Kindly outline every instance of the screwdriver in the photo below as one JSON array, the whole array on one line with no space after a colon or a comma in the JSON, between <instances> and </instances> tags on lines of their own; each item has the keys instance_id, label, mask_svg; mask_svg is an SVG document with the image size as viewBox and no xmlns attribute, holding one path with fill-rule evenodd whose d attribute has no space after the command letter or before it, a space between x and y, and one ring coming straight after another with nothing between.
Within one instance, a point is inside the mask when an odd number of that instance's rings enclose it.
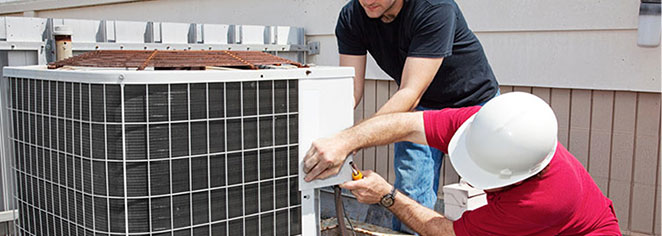
<instances>
[{"instance_id":1,"label":"screwdriver","mask_svg":"<svg viewBox=\"0 0 662 236\"><path fill-rule=\"evenodd\" d=\"M357 236L352 223L348 217L347 217L341 197L341 191L338 185L334 185L334 192L336 208L336 214L337 216L340 235L345 236L350 236L347 232L347 228L345 226L345 220L342 220L343 215L349 224L353 234L353 236ZM349 163L352 169L352 180L359 180L363 178L363 175L351 160Z\"/></svg>"},{"instance_id":2,"label":"screwdriver","mask_svg":"<svg viewBox=\"0 0 662 236\"><path fill-rule=\"evenodd\" d=\"M355 180L359 180L363 178L363 175L359 170L355 164L351 161L349 163L352 168L352 179Z\"/></svg>"}]
</instances>

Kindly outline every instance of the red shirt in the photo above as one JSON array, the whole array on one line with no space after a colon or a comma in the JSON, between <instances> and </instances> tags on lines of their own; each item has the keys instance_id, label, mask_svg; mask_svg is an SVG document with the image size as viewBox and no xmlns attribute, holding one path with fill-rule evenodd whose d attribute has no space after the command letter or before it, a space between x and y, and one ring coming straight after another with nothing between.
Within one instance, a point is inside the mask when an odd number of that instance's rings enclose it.
<instances>
[{"instance_id":1,"label":"red shirt","mask_svg":"<svg viewBox=\"0 0 662 236\"><path fill-rule=\"evenodd\" d=\"M514 187L504 190L487 194L487 205L474 210L464 212L462 217L453 223L455 235L621 235L616 217L613 211L612 202L606 197L602 193L580 162L559 143L557 149L546 171L539 177L533 177ZM448 154L448 145L453 135L463 122L479 110L479 106L461 108L452 108L435 111L424 111L424 121L426 138L429 145Z\"/></svg>"}]
</instances>

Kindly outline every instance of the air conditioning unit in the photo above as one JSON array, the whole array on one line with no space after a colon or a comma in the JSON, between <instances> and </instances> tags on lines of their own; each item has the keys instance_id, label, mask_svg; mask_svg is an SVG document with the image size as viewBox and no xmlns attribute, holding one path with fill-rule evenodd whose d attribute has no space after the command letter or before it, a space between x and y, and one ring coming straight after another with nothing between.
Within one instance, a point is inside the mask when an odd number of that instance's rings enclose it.
<instances>
[{"instance_id":1,"label":"air conditioning unit","mask_svg":"<svg viewBox=\"0 0 662 236\"><path fill-rule=\"evenodd\" d=\"M350 179L350 169L345 167L338 176L322 181L303 183L302 158L314 139L334 133L353 124L352 68L333 67L251 70L211 70L193 71L149 70L139 71L114 68L79 67L51 70L43 66L5 67L4 74L10 86L9 110L13 124L12 140L15 162L16 191L15 198L19 211L16 229L19 235L313 235L319 234L319 223L317 188L336 184Z\"/></svg>"}]
</instances>

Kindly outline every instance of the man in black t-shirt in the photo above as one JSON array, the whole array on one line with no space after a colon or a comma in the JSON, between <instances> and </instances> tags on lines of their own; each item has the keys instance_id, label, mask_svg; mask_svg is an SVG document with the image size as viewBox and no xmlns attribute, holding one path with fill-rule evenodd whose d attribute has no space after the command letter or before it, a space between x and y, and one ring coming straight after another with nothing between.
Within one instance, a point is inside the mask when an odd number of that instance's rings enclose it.
<instances>
[{"instance_id":1,"label":"man in black t-shirt","mask_svg":"<svg viewBox=\"0 0 662 236\"><path fill-rule=\"evenodd\" d=\"M340 66L351 66L355 68L354 89L355 105L359 103L363 96L366 56L368 51L382 69L399 85L398 91L377 111L375 115L397 112L467 106L482 104L498 94L498 84L479 41L468 27L460 10L453 0L352 0L341 10L336 27L336 33L340 56ZM439 150L426 146L405 142L395 143L394 169L396 176L395 187L428 208L433 208L436 203L440 169L443 155ZM304 170L310 177L305 180L310 181L315 178L325 178L338 172L338 168L330 168L338 165L330 160L323 160L316 166ZM393 226L394 230L401 230L403 225L394 217ZM310 151L317 151L314 144Z\"/></svg>"}]
</instances>

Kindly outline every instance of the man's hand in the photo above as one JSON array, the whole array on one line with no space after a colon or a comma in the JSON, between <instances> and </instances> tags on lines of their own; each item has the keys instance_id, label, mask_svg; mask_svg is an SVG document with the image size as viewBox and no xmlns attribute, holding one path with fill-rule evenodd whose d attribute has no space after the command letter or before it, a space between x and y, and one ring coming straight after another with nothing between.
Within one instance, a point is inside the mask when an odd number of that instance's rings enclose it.
<instances>
[{"instance_id":1,"label":"man's hand","mask_svg":"<svg viewBox=\"0 0 662 236\"><path fill-rule=\"evenodd\" d=\"M352 150L348 150L344 145L346 140L344 140L337 135L327 138L323 138L313 141L313 142L304 159L304 172L307 173L304 179L305 181L309 182L315 179L323 179L338 173L344 161Z\"/></svg>"},{"instance_id":2,"label":"man's hand","mask_svg":"<svg viewBox=\"0 0 662 236\"><path fill-rule=\"evenodd\" d=\"M345 182L345 183L340 185L340 187L346 189L350 190L359 202L366 204L374 204L380 202L382 197L387 194L391 191L393 187L385 180L378 174L370 170L364 170L363 173L364 178L359 180Z\"/></svg>"}]
</instances>

